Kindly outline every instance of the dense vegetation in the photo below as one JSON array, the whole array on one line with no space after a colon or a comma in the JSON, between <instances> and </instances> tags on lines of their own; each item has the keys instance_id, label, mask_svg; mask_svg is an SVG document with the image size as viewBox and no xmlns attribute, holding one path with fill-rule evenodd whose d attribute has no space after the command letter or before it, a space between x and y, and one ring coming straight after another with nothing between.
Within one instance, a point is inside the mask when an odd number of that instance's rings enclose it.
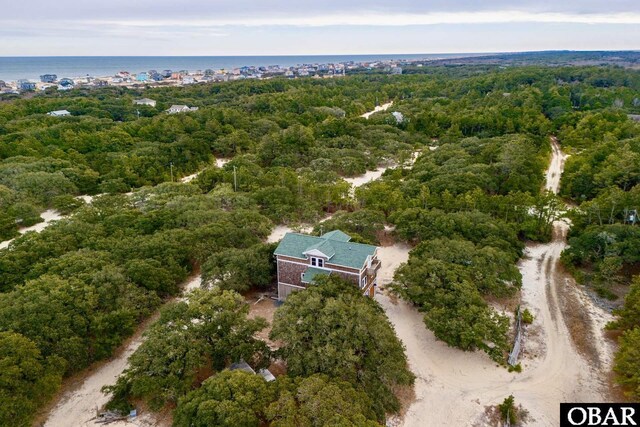
<instances>
[{"instance_id":1,"label":"dense vegetation","mask_svg":"<svg viewBox=\"0 0 640 427\"><path fill-rule=\"evenodd\" d=\"M396 290L423 310L426 324L445 342L469 350L480 347L498 361L504 352L509 323L489 306L485 300L516 295L521 279L512 264L521 256L524 239L548 240L551 222L559 213L556 199L539 192L549 151L548 134L555 132L565 147L574 149L562 186L564 195L578 203L566 261L588 276L619 279L625 287L638 264L638 225L629 225L628 211L638 203L638 126L627 119L626 113L640 113L639 72L603 67L518 67L507 69L484 66L426 67L404 76L360 75L340 79L251 81L138 91L116 88L47 94L0 104L0 239L16 237L19 228L39 222L41 212L49 207L72 215L41 232L25 234L0 253L0 298L1 364L9 371L26 359L38 378L25 374L3 382L0 393L17 397L2 415L24 425L59 385L60 379L108 356L165 300L177 295L184 280L201 266L206 285L241 291L273 282L272 247L263 243L274 223L314 222L330 212L342 211L316 230L340 227L360 241L376 242L385 223L395 227L396 237L416 245L409 262L397 275ZM296 375L326 374L317 381L349 381L360 403L342 410L347 420L380 419L380 403L387 411L398 407L388 393L390 386L363 377L353 382L353 365L342 375L311 367L288 354ZM280 404L298 411L284 420L267 407L257 418L287 425L314 416L307 408L317 394L311 382L307 401L294 391L305 381L299 377L273 394ZM406 163L416 149L422 152L414 166L388 170L383 178L358 189L353 197L343 177L357 175L384 162ZM399 121L388 111L364 120L357 115L373 108L376 100L392 99L405 119ZM162 110L175 102L201 107L198 112L168 116ZM179 390L182 394L205 378L185 370ZM140 95L158 100L158 108L134 108L132 100ZM125 389L139 390L138 399L158 385L137 383L132 379ZM171 181L199 170L203 172L187 185ZM72 112L72 117L54 118L44 113L63 108ZM177 302L172 315L189 319L189 310ZM223 399L213 392L211 397L195 395L188 402ZM85 205L75 196L104 194ZM215 166L214 158L233 158L223 167ZM189 422L195 403L181 413ZM377 308L362 308L365 314L373 315ZM155 328L171 327L161 321ZM228 360L215 366L218 372Z\"/></svg>"},{"instance_id":2,"label":"dense vegetation","mask_svg":"<svg viewBox=\"0 0 640 427\"><path fill-rule=\"evenodd\" d=\"M640 221L637 216L640 211L640 125L629 119L622 107L627 105L632 112L640 103L637 97L631 100L620 97L613 102L618 108L575 112L558 119L559 135L562 143L573 155L568 159L562 182L562 195L578 206L570 214L573 224L569 240L570 247L563 253L563 261L574 274L578 281L594 288L599 295L615 301L616 306L626 293L624 305L617 310L618 319L609 326L622 332L614 367L618 380L627 390L632 398L640 400L640 386L638 349L640 345L640 325L637 321L640 304L638 297L640 262ZM630 74L628 83L638 91L639 86L633 79L636 75Z\"/></svg>"},{"instance_id":3,"label":"dense vegetation","mask_svg":"<svg viewBox=\"0 0 640 427\"><path fill-rule=\"evenodd\" d=\"M399 411L399 404L394 393L399 386L412 384L413 376L408 370L403 348L380 306L373 300L363 297L355 287L335 277L321 281L308 291L292 295L276 313L271 336L282 345L273 353L264 342L253 337L267 325L263 318L247 319L249 308L240 294L215 287L211 290L197 290L187 295L184 301L169 303L162 309L160 318L147 333L146 339L130 360L130 366L108 390L115 396L109 405L114 408L126 409L137 401L143 400L153 409L176 406L175 426L203 425L259 425L267 422L275 426L312 425L379 425L386 413ZM233 362L246 361L256 369L267 366L273 357L286 361L287 373L269 385L262 377L244 372L223 370Z\"/></svg>"}]
</instances>

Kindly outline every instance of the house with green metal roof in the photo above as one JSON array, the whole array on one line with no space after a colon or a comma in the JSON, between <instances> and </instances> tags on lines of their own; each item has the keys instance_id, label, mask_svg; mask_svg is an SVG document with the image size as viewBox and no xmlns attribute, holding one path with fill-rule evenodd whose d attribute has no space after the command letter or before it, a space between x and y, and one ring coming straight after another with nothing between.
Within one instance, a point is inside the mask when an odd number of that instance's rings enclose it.
<instances>
[{"instance_id":1,"label":"house with green metal roof","mask_svg":"<svg viewBox=\"0 0 640 427\"><path fill-rule=\"evenodd\" d=\"M317 276L334 274L352 282L362 290L363 294L373 297L377 283L377 273L380 267L380 262L377 256L377 247L372 245L351 242L351 237L340 230L335 230L319 236L297 233L287 233L280 242L274 253L277 262L278 284L278 299L282 301L292 292L304 289L308 286L313 285Z\"/></svg>"}]
</instances>

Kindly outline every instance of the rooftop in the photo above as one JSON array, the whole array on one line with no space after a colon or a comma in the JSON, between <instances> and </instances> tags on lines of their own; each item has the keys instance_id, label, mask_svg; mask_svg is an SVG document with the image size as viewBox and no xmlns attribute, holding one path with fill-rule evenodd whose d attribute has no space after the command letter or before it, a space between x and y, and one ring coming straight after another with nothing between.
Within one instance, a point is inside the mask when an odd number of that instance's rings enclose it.
<instances>
[{"instance_id":1,"label":"rooftop","mask_svg":"<svg viewBox=\"0 0 640 427\"><path fill-rule=\"evenodd\" d=\"M315 236L297 233L287 233L283 238L273 254L304 259L309 255L320 253L327 258L329 263L342 266L358 269L362 268L367 261L367 258L374 255L376 251L376 246L350 242L351 237L339 230L335 230L320 236Z\"/></svg>"}]
</instances>

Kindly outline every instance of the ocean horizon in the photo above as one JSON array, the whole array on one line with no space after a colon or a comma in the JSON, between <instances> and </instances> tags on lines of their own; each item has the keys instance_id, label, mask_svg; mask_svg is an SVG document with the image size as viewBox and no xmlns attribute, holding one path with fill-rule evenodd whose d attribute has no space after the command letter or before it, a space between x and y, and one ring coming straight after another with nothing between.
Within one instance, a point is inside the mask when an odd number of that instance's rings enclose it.
<instances>
[{"instance_id":1,"label":"ocean horizon","mask_svg":"<svg viewBox=\"0 0 640 427\"><path fill-rule=\"evenodd\" d=\"M7 82L21 79L38 80L41 74L55 74L60 78L67 77L71 78L84 76L103 77L110 76L122 71L137 73L154 69L159 71L169 69L174 71L185 70L192 71L210 69L231 69L246 66L261 66L278 65L287 67L303 64L348 62L346 61L367 62L385 60L410 60L481 56L486 53L446 53L442 54L399 54L345 55L306 55L274 56L46 56L0 57L0 79Z\"/></svg>"}]
</instances>

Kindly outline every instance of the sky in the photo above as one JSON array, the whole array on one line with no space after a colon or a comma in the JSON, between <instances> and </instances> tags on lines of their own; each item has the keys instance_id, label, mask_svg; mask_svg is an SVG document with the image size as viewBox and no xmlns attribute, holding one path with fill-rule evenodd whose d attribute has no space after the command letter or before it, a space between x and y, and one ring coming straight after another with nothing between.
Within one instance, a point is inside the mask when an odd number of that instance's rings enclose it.
<instances>
[{"instance_id":1,"label":"sky","mask_svg":"<svg viewBox=\"0 0 640 427\"><path fill-rule=\"evenodd\" d=\"M432 0L207 0L185 2L162 0L0 0L0 56L111 55L283 55L502 52L544 50L640 50L640 0Z\"/></svg>"}]
</instances>

